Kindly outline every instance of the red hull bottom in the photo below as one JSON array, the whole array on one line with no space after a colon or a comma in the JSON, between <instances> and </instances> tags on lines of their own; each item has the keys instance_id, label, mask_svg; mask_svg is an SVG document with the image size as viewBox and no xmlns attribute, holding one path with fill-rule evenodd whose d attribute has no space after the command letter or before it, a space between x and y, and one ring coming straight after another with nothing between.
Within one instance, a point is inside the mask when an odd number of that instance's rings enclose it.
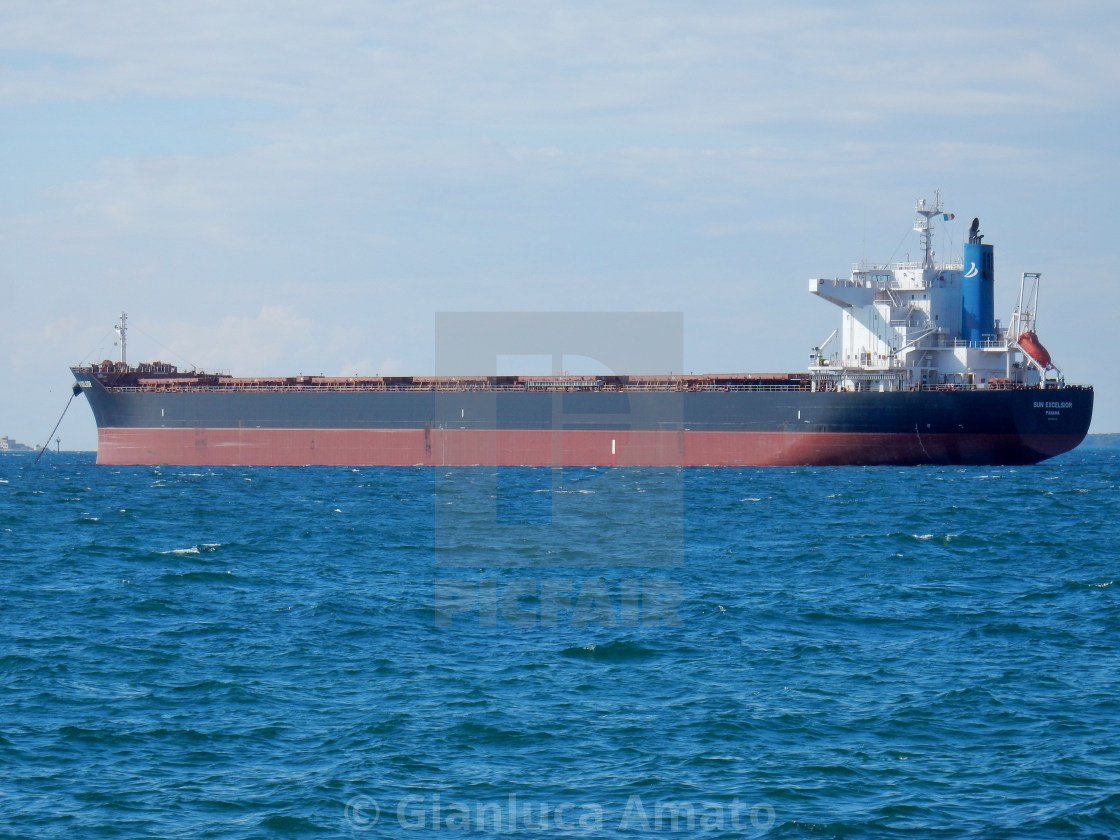
<instances>
[{"instance_id":1,"label":"red hull bottom","mask_svg":"<svg viewBox=\"0 0 1120 840\"><path fill-rule=\"evenodd\" d=\"M230 465L292 466L313 465L362 466L748 466L911 464L1030 464L1074 448L1083 438L1077 435L939 435L806 432L749 432L534 430L433 430L100 428L97 463L112 465Z\"/></svg>"}]
</instances>

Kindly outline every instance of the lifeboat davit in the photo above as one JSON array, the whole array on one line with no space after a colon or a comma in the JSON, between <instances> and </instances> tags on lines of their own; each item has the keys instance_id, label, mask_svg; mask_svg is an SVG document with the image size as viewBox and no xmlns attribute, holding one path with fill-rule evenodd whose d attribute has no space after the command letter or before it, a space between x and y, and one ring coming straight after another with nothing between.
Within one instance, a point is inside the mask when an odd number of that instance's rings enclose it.
<instances>
[{"instance_id":1,"label":"lifeboat davit","mask_svg":"<svg viewBox=\"0 0 1120 840\"><path fill-rule=\"evenodd\" d=\"M1022 350L1043 368L1049 368L1051 365L1051 356L1044 346L1042 345L1034 331L1026 331L1020 335L1017 342Z\"/></svg>"}]
</instances>

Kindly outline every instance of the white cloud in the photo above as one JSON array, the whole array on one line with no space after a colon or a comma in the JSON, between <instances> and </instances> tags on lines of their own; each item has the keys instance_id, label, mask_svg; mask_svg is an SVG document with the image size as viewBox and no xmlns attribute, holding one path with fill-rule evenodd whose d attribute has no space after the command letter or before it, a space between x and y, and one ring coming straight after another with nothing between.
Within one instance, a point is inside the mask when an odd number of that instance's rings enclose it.
<instances>
[{"instance_id":1,"label":"white cloud","mask_svg":"<svg viewBox=\"0 0 1120 840\"><path fill-rule=\"evenodd\" d=\"M301 358L314 359L318 356L314 322L302 316L291 306L265 305L255 317L225 315L216 326L207 326L196 323L173 322L162 326L162 341L190 364L211 371L223 369L245 375L285 372L279 365ZM321 373L310 369L296 372Z\"/></svg>"},{"instance_id":2,"label":"white cloud","mask_svg":"<svg viewBox=\"0 0 1120 840\"><path fill-rule=\"evenodd\" d=\"M1068 107L1115 96L1117 73L1110 51L1117 17L1109 4L1036 4L991 15L965 0L928 7L884 3L828 4L711 3L703 6L641 2L564 4L431 2L306 4L269 2L103 3L36 2L14 4L0 38L0 48L40 51L46 58L30 70L6 73L0 90L9 101L144 96L201 97L228 96L368 115L415 125L442 113L458 123L494 124L548 118L652 125L683 116L704 127L781 119L819 120L823 115L900 108L914 115L1029 104Z\"/></svg>"}]
</instances>

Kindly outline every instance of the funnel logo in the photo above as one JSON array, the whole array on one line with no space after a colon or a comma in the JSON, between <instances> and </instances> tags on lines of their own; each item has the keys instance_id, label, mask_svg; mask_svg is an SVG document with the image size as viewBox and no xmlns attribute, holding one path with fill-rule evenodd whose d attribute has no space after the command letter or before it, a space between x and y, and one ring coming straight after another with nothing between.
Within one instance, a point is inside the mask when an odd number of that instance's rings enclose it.
<instances>
[{"instance_id":1,"label":"funnel logo","mask_svg":"<svg viewBox=\"0 0 1120 840\"><path fill-rule=\"evenodd\" d=\"M966 278L972 278L978 276L978 269L976 263L972 261L969 271L963 276Z\"/></svg>"}]
</instances>

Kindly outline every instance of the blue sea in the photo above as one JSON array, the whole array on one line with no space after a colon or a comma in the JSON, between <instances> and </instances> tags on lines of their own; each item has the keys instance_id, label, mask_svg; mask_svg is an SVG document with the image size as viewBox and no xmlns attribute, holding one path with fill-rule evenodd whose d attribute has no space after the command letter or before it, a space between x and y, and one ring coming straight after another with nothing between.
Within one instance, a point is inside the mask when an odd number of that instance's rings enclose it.
<instances>
[{"instance_id":1,"label":"blue sea","mask_svg":"<svg viewBox=\"0 0 1120 840\"><path fill-rule=\"evenodd\" d=\"M0 836L43 838L471 837L1104 838L1120 836L1120 459L1114 450L1084 449L1034 467L810 468L692 470L98 467L87 454L0 457Z\"/></svg>"}]
</instances>

